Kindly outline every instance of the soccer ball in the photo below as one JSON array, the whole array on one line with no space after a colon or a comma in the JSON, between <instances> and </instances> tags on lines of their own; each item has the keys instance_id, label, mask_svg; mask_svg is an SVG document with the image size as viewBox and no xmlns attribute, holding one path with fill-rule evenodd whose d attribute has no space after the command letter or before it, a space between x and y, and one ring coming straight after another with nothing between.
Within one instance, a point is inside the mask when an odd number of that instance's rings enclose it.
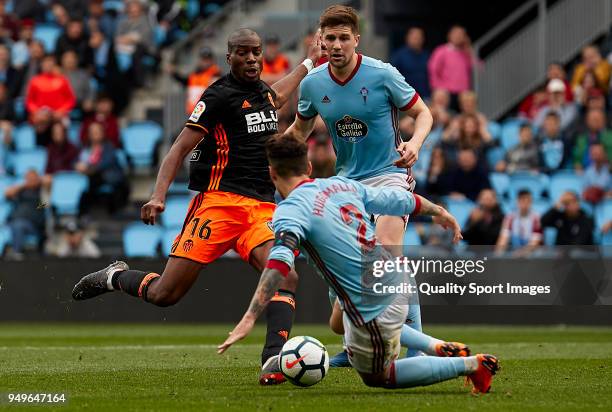
<instances>
[{"instance_id":1,"label":"soccer ball","mask_svg":"<svg viewBox=\"0 0 612 412\"><path fill-rule=\"evenodd\" d=\"M327 351L320 341L314 338L307 336L298 336L292 338L285 343L281 350L279 359L281 372L286 378L289 381L295 385L304 387L311 386L321 381L327 373L329 366L329 356Z\"/></svg>"}]
</instances>

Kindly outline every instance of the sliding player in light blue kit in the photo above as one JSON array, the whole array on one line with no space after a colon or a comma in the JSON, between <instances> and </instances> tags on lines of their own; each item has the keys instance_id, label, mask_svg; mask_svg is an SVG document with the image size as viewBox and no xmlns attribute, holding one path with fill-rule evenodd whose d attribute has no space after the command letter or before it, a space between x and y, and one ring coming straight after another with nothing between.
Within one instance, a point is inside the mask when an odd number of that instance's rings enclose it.
<instances>
[{"instance_id":1,"label":"sliding player in light blue kit","mask_svg":"<svg viewBox=\"0 0 612 412\"><path fill-rule=\"evenodd\" d=\"M321 42L327 50L329 62L311 70L301 83L297 117L286 133L305 140L312 132L317 114L323 119L331 136L337 156L336 169L338 175L350 178L372 187L393 187L408 191L414 190L415 183L409 170L418 159L418 153L432 126L431 113L416 91L407 83L402 75L390 64L356 53L360 38L358 16L350 6L336 5L326 9L320 17ZM375 216L377 238L397 256L401 255L407 216ZM415 119L415 131L409 142L402 142L398 124L398 111L403 111ZM422 330L418 299L410 307L407 324L418 331ZM341 352L330 360L330 366L347 366L346 354ZM413 348L409 348L408 357L420 354Z\"/></svg>"},{"instance_id":2,"label":"sliding player in light blue kit","mask_svg":"<svg viewBox=\"0 0 612 412\"><path fill-rule=\"evenodd\" d=\"M464 375L473 383L475 393L487 393L490 389L492 378L499 368L496 356L483 354L465 357L445 357L425 356L397 359L400 349L400 338L408 310L404 293L379 293L368 280L373 276L374 261L370 257L393 260L393 256L377 242L374 225L365 217L372 213L400 216L412 213L432 216L433 222L453 231L455 243L461 239L461 230L455 218L444 209L409 191L386 188L373 188L343 177L334 177L327 179L308 179L312 167L307 158L307 148L305 143L291 136L284 135L271 138L266 145L272 180L283 199L276 209L273 219L275 241L266 266L247 312L225 342L218 347L220 353L248 334L272 297L280 282L289 272L300 250L304 251L328 285L334 290L343 309L342 327L350 363L368 386L400 388L428 385ZM436 354L436 347L443 344L460 345L441 341L413 330L418 336L408 344L428 354Z\"/></svg>"}]
</instances>

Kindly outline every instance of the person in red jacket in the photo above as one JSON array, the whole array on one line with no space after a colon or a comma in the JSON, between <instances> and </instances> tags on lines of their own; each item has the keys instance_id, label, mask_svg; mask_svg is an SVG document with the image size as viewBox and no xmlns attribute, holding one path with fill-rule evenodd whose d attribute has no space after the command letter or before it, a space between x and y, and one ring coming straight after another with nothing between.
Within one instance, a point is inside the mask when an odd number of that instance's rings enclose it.
<instances>
[{"instance_id":1,"label":"person in red jacket","mask_svg":"<svg viewBox=\"0 0 612 412\"><path fill-rule=\"evenodd\" d=\"M49 131L51 124L56 121L62 121L67 118L70 112L76 106L76 98L67 78L61 74L55 56L51 55L46 55L41 62L41 72L32 78L27 88L25 103L26 109L29 115L30 121L35 127L37 134L37 144L45 146L50 141Z\"/></svg>"}]
</instances>

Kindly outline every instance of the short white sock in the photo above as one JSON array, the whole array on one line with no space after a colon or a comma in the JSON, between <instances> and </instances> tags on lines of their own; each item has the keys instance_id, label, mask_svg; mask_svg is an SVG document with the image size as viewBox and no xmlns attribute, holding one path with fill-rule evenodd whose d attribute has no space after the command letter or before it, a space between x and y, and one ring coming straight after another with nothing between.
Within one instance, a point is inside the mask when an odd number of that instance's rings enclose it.
<instances>
[{"instance_id":1,"label":"short white sock","mask_svg":"<svg viewBox=\"0 0 612 412\"><path fill-rule=\"evenodd\" d=\"M436 346L440 344L444 343L444 341L432 337L430 342L429 342L427 354L433 356L437 356Z\"/></svg>"},{"instance_id":2,"label":"short white sock","mask_svg":"<svg viewBox=\"0 0 612 412\"><path fill-rule=\"evenodd\" d=\"M479 364L478 360L476 356L468 356L470 357L465 357L463 358L465 366L466 371L466 375L467 374L475 373L478 368Z\"/></svg>"}]
</instances>

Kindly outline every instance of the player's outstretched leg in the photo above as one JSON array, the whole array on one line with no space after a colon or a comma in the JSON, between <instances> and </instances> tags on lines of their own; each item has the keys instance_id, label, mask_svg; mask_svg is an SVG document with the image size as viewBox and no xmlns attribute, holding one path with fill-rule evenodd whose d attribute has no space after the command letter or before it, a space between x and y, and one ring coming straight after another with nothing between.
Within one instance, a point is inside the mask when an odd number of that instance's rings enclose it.
<instances>
[{"instance_id":1,"label":"player's outstretched leg","mask_svg":"<svg viewBox=\"0 0 612 412\"><path fill-rule=\"evenodd\" d=\"M402 347L407 347L411 350L424 353L428 355L442 357L466 357L470 355L470 350L468 346L459 342L446 342L427 335L412 328L408 325L403 325L402 328L400 338L400 343ZM406 357L409 358L408 354Z\"/></svg>"},{"instance_id":2,"label":"player's outstretched leg","mask_svg":"<svg viewBox=\"0 0 612 412\"><path fill-rule=\"evenodd\" d=\"M272 385L282 383L286 380L282 374L280 368L278 361L278 354L290 335L293 322L295 307L295 297L294 293L297 286L297 275L295 271L291 270L270 302L266 310L266 318L267 326L266 341L261 355L262 365L259 381L261 385ZM269 254L273 241L269 241L251 251L250 263L258 272L263 272L268 259Z\"/></svg>"},{"instance_id":3,"label":"player's outstretched leg","mask_svg":"<svg viewBox=\"0 0 612 412\"><path fill-rule=\"evenodd\" d=\"M132 296L141 298L145 301L158 306L170 306L179 301L192 286L204 265L187 259L170 257L162 276L156 273L136 270L130 270L127 264L123 262L115 262L101 270L84 276L74 287L72 295L75 300L81 300L90 299L101 294L115 290L120 290Z\"/></svg>"},{"instance_id":4,"label":"player's outstretched leg","mask_svg":"<svg viewBox=\"0 0 612 412\"><path fill-rule=\"evenodd\" d=\"M472 392L477 393L486 393L490 390L492 379L499 369L498 359L493 355L477 354L479 355L462 358L448 358L424 357L406 358L394 361L389 371L388 380L385 387L390 388L404 388L429 385L464 375L474 384Z\"/></svg>"}]
</instances>

